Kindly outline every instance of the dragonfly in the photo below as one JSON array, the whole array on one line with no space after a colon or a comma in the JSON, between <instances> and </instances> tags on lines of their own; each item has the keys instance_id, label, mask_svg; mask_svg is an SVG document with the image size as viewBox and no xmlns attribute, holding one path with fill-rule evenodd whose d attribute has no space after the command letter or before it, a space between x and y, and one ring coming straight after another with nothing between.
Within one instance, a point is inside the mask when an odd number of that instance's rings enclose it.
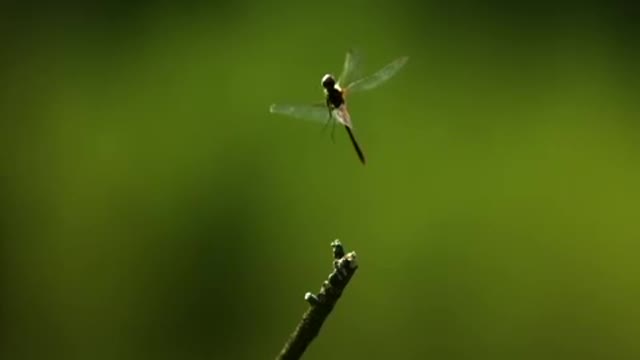
<instances>
[{"instance_id":1,"label":"dragonfly","mask_svg":"<svg viewBox=\"0 0 640 360\"><path fill-rule=\"evenodd\" d=\"M325 96L325 102L316 104L272 104L269 112L284 115L299 119L325 122L325 126L331 122L334 126L336 122L344 126L361 163L365 164L365 155L354 134L354 129L350 114L347 108L346 98L353 93L374 89L391 78L409 61L407 55L396 59L369 76L363 77L358 77L361 67L360 54L350 49L346 54L342 71L337 80L332 74L327 74L322 77L321 83Z\"/></svg>"}]
</instances>

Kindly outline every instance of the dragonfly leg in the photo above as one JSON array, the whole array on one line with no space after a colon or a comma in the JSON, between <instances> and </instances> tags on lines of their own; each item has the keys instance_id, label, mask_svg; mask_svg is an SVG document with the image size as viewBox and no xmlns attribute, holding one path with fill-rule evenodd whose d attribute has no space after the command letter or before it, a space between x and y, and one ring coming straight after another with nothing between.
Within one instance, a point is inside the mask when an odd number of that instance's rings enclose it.
<instances>
[{"instance_id":1,"label":"dragonfly leg","mask_svg":"<svg viewBox=\"0 0 640 360\"><path fill-rule=\"evenodd\" d=\"M327 98L326 105L328 112L328 116L327 121L323 127L323 133L327 126L331 123L332 123L332 127L331 138L333 143L335 143L334 133L335 127L335 122L332 121L332 107L330 102Z\"/></svg>"},{"instance_id":2,"label":"dragonfly leg","mask_svg":"<svg viewBox=\"0 0 640 360\"><path fill-rule=\"evenodd\" d=\"M332 125L331 135L332 143L336 144L335 143L335 128L336 126L335 121L331 121Z\"/></svg>"}]
</instances>

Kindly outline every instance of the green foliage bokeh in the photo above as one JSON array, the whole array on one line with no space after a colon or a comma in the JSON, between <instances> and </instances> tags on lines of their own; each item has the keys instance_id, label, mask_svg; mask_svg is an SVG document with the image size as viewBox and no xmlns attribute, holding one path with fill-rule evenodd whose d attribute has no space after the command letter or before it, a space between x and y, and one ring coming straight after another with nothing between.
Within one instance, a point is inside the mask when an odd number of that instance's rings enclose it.
<instances>
[{"instance_id":1,"label":"green foliage bokeh","mask_svg":"<svg viewBox=\"0 0 640 360\"><path fill-rule=\"evenodd\" d=\"M403 1L296 2L286 1L173 5L142 1L126 4L103 2L101 9L4 14L0 107L1 283L0 359L253 359L274 357L304 311L303 293L317 290L331 269L330 242L336 237L360 255L361 268L305 358L309 359L588 359L618 359L639 357L638 336L640 201L638 74L637 26L611 5L558 8L542 3L519 10L497 1L485 4ZM327 72L339 73L346 48L357 47L366 57L366 70L373 71L400 55L411 56L405 68L382 88L350 98L350 111L369 164L361 167L343 131L337 128L335 145L321 126L267 113L271 102L322 102L320 79Z\"/></svg>"}]
</instances>

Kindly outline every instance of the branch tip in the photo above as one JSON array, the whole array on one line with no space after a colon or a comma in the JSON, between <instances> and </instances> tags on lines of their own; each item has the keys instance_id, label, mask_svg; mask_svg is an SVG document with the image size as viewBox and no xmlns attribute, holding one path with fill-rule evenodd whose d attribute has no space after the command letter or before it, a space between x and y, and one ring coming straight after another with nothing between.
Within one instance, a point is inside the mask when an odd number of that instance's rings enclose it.
<instances>
[{"instance_id":1,"label":"branch tip","mask_svg":"<svg viewBox=\"0 0 640 360\"><path fill-rule=\"evenodd\" d=\"M320 290L317 295L307 292L304 296L305 301L310 305L296 328L284 346L277 358L279 360L299 359L303 354L312 341L318 334L322 325L333 309L358 267L355 252L346 253L342 244L337 238L331 244L334 258L333 265L333 270L328 277L323 283Z\"/></svg>"}]
</instances>

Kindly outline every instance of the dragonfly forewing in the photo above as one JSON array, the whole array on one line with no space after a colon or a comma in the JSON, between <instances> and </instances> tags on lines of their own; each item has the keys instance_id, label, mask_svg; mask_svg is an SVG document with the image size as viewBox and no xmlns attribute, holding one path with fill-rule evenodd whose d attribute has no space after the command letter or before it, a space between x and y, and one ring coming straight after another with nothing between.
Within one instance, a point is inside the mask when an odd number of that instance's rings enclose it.
<instances>
[{"instance_id":1,"label":"dragonfly forewing","mask_svg":"<svg viewBox=\"0 0 640 360\"><path fill-rule=\"evenodd\" d=\"M325 105L318 104L316 105L300 105L278 104L273 104L270 108L270 112L284 115L299 119L325 123L329 120L333 120L348 127L352 127L350 115L347 110L346 105L342 105L340 108L331 110L331 119L329 116L329 111Z\"/></svg>"},{"instance_id":2,"label":"dragonfly forewing","mask_svg":"<svg viewBox=\"0 0 640 360\"><path fill-rule=\"evenodd\" d=\"M345 92L350 93L374 89L391 78L405 65L408 60L408 57L402 57L395 60L373 74L364 78L355 81L351 83L345 88Z\"/></svg>"},{"instance_id":3,"label":"dragonfly forewing","mask_svg":"<svg viewBox=\"0 0 640 360\"><path fill-rule=\"evenodd\" d=\"M338 79L338 85L342 87L347 85L355 80L359 74L361 67L361 57L357 51L351 49L347 51L342 71Z\"/></svg>"},{"instance_id":4,"label":"dragonfly forewing","mask_svg":"<svg viewBox=\"0 0 640 360\"><path fill-rule=\"evenodd\" d=\"M321 122L325 122L329 120L329 111L325 105L321 104L315 104L307 105L273 104L270 108L270 112L285 115L300 119Z\"/></svg>"}]
</instances>

